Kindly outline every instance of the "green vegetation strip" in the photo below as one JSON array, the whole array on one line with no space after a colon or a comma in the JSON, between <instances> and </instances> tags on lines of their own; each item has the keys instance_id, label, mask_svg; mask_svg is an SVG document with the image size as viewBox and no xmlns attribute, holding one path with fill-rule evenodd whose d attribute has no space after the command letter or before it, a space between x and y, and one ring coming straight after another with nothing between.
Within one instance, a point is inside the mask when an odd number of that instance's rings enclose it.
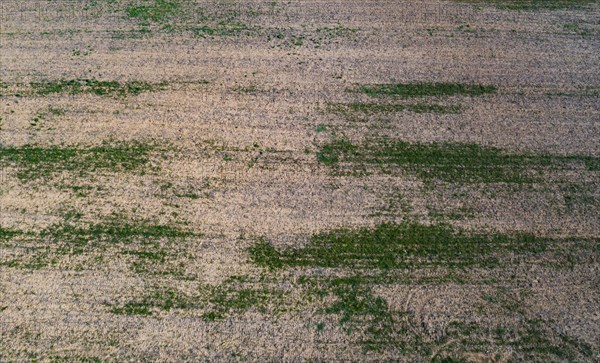
<instances>
[{"instance_id":1,"label":"green vegetation strip","mask_svg":"<svg viewBox=\"0 0 600 363\"><path fill-rule=\"evenodd\" d=\"M461 266L493 266L503 263L497 258L501 253L539 253L546 249L547 240L524 234L512 236L502 235L469 235L454 231L447 226L412 224L381 224L375 228L341 229L314 235L306 247L298 249L278 250L266 241L262 241L251 248L250 252L254 262L263 267L271 268L319 266L317 267L364 269L394 269L437 265L446 267Z\"/></svg>"},{"instance_id":2,"label":"green vegetation strip","mask_svg":"<svg viewBox=\"0 0 600 363\"><path fill-rule=\"evenodd\" d=\"M116 96L123 97L129 95L138 95L142 93L164 89L165 83L160 83L154 84L142 81L131 81L122 83L117 81L101 81L94 79L76 79L72 80L62 80L39 82L34 82L30 83L33 93L39 95L46 95L58 93L67 93L73 95L87 93L103 96Z\"/></svg>"},{"instance_id":3,"label":"green vegetation strip","mask_svg":"<svg viewBox=\"0 0 600 363\"><path fill-rule=\"evenodd\" d=\"M282 292L263 288L257 289L245 286L234 279L230 278L217 286L202 285L198 290L186 293L169 287L156 286L140 298L131 300L119 306L112 306L111 311L116 314L129 315L152 315L161 311L169 311L175 309L203 309L202 318L207 321L212 321L222 319L233 314L240 313L253 309L262 312L266 312L269 305L278 302L282 297Z\"/></svg>"},{"instance_id":4,"label":"green vegetation strip","mask_svg":"<svg viewBox=\"0 0 600 363\"><path fill-rule=\"evenodd\" d=\"M62 257L69 257L87 255L92 259L100 259L112 249L129 259L134 272L156 272L167 271L167 266L163 266L167 258L176 256L176 249L170 249L166 247L171 243L198 235L190 231L180 229L174 226L141 222L131 222L121 217L112 218L100 223L89 224L78 223L80 215L66 217L65 222L53 225L19 242L19 246L14 246L16 251L23 249L28 253L21 256L6 255L4 260L0 260L0 265L11 267L27 269L39 269L58 264ZM14 232L7 239L15 236Z\"/></svg>"},{"instance_id":5,"label":"green vegetation strip","mask_svg":"<svg viewBox=\"0 0 600 363\"><path fill-rule=\"evenodd\" d=\"M169 311L173 309L182 309L191 308L197 306L194 302L178 291L174 289L166 287L161 288L157 288L139 300L133 300L128 302L122 306L118 307L114 307L110 310L115 314L128 315L143 315L147 316L152 314L154 310L158 310Z\"/></svg>"},{"instance_id":6,"label":"green vegetation strip","mask_svg":"<svg viewBox=\"0 0 600 363\"><path fill-rule=\"evenodd\" d=\"M552 360L556 357L573 359L580 356L588 357L593 353L588 345L563 335L555 342L556 333L542 325L524 318L518 326L519 331L501 330L502 326L490 331L476 325L452 324L452 329L438 341L428 341L410 329L409 312L392 310L385 299L375 293L375 287L401 283L403 274L409 271L429 269L434 272L439 269L458 272L473 268L480 269L505 268L509 264L537 261L551 254L565 242L526 234L471 234L442 225L426 225L415 223L381 224L373 228L343 228L313 235L307 245L301 248L277 248L265 239L261 239L249 249L251 260L256 264L272 272L293 268L296 274L302 274L302 270L318 268L319 274L304 274L297 280L304 286L305 295L327 302L321 313L337 315L341 325L348 334L356 333L364 349L368 351L391 351L398 349L406 353L442 358L479 349L479 338L486 346L510 347L530 359ZM494 296L491 301L500 305L510 315L515 315L514 309L522 304L504 295L499 297ZM596 239L585 246L591 250L597 249L600 241Z\"/></svg>"},{"instance_id":7,"label":"green vegetation strip","mask_svg":"<svg viewBox=\"0 0 600 363\"><path fill-rule=\"evenodd\" d=\"M491 325L453 321L442 336L433 340L414 331L411 312L391 308L385 298L376 292L378 286L401 283L410 271L446 271L459 273L468 269L505 269L507 265L535 263L548 260L568 242L573 242L573 254L582 255L582 244L591 251L597 250L600 240L556 240L525 234L475 234L453 229L447 225L399 224L381 224L371 228L342 228L315 234L304 247L277 248L263 238L248 249L251 260L267 270L258 277L232 276L216 286L202 284L181 290L164 281L152 285L139 295L106 304L111 313L123 315L154 316L178 310L199 310L204 321L212 321L251 311L271 316L283 312L316 307L318 314L311 317L322 317L327 323L336 318L342 329L367 351L390 352L401 350L406 354L432 357L434 361L448 361L452 358L460 359L464 352L474 352L483 349L510 349L516 356L536 361L586 360L595 354L589 345L567 335L555 332L545 321L531 319L522 308L519 297L506 290L485 294L482 300L508 316L518 315L519 319L507 329L501 324ZM41 249L42 253L25 261L4 261L3 266L22 268L40 268L57 263L60 253L71 255L86 252L94 256L110 249L130 258L145 260L144 277L154 273L174 255L173 248L195 233L170 226L128 221L118 216L98 224L78 224L81 216L72 211L65 216L65 222L45 230L36 237L36 243L51 247L54 253ZM331 329L330 325L312 320L307 326L313 325L318 333ZM0 229L1 234L9 239L18 235L9 230ZM293 269L294 282L288 280L290 276L285 269ZM319 273L307 273L316 269Z\"/></svg>"},{"instance_id":8,"label":"green vegetation strip","mask_svg":"<svg viewBox=\"0 0 600 363\"><path fill-rule=\"evenodd\" d=\"M539 10L553 10L578 8L597 3L597 0L457 0L460 2L478 5L490 5L495 6L500 9L511 10L524 10L528 11Z\"/></svg>"},{"instance_id":9,"label":"green vegetation strip","mask_svg":"<svg viewBox=\"0 0 600 363\"><path fill-rule=\"evenodd\" d=\"M132 4L125 9L125 13L129 18L136 19L142 27L143 33L149 33L152 31L148 27L152 25L160 25L162 30L171 31L187 31L199 37L216 36L231 36L238 35L244 31L249 31L254 28L238 20L238 17L243 13L237 8L229 8L226 6L217 13L207 13L205 9L191 2L185 3L178 1L153 0L149 1L145 4ZM248 12L251 12L250 7Z\"/></svg>"},{"instance_id":10,"label":"green vegetation strip","mask_svg":"<svg viewBox=\"0 0 600 363\"><path fill-rule=\"evenodd\" d=\"M66 171L79 173L81 175L101 170L110 171L132 171L148 163L148 156L153 147L136 142L136 143L113 145L106 144L90 148L51 146L46 147L29 145L17 147L11 146L0 146L0 166L15 166L18 170L16 176L22 181L33 180Z\"/></svg>"},{"instance_id":11,"label":"green vegetation strip","mask_svg":"<svg viewBox=\"0 0 600 363\"><path fill-rule=\"evenodd\" d=\"M176 15L179 10L179 4L175 2L160 0L156 0L155 2L147 5L132 5L126 8L126 13L129 17L138 19L145 21L161 22L172 16Z\"/></svg>"},{"instance_id":12,"label":"green vegetation strip","mask_svg":"<svg viewBox=\"0 0 600 363\"><path fill-rule=\"evenodd\" d=\"M0 226L0 241L3 240L9 240L18 235L22 234L22 232L20 231L15 230L6 228Z\"/></svg>"},{"instance_id":13,"label":"green vegetation strip","mask_svg":"<svg viewBox=\"0 0 600 363\"><path fill-rule=\"evenodd\" d=\"M53 226L41 232L40 237L44 238L47 237L52 241L84 246L93 243L104 242L110 244L130 244L137 241L142 245L148 244L148 241L164 238L165 239L184 238L194 235L193 233L181 230L175 227L166 225L156 225L150 224L109 221L104 223L93 224L85 226L77 226L70 224L62 224Z\"/></svg>"},{"instance_id":14,"label":"green vegetation strip","mask_svg":"<svg viewBox=\"0 0 600 363\"><path fill-rule=\"evenodd\" d=\"M357 90L370 96L395 96L403 98L409 98L435 96L451 96L455 95L478 96L490 93L494 93L498 90L495 86L487 85L448 83L402 83L398 84L384 84L362 85Z\"/></svg>"},{"instance_id":15,"label":"green vegetation strip","mask_svg":"<svg viewBox=\"0 0 600 363\"><path fill-rule=\"evenodd\" d=\"M471 183L528 183L536 181L533 172L539 173L543 168L573 168L580 165L591 171L600 171L600 158L589 156L561 156L506 153L497 148L480 146L476 144L454 143L410 143L400 140L388 138L367 139L363 144L356 145L345 139L337 139L321 147L317 154L318 161L324 164L334 166L341 163L350 163L356 170L368 166L380 167L385 172L390 172L390 166L397 166L426 180L438 179L448 182Z\"/></svg>"},{"instance_id":16,"label":"green vegetation strip","mask_svg":"<svg viewBox=\"0 0 600 363\"><path fill-rule=\"evenodd\" d=\"M251 30L252 28L245 24L241 22L229 20L227 21L219 21L214 23L210 25L204 25L191 27L190 30L197 36L202 37L218 35L221 36L232 36L237 35L245 31Z\"/></svg>"}]
</instances>

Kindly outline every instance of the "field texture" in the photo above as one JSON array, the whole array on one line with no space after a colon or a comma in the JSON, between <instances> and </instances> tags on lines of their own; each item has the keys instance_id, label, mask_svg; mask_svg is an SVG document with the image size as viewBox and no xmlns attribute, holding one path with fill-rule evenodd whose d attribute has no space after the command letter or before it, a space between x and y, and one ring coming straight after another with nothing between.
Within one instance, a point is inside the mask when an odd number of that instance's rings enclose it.
<instances>
[{"instance_id":1,"label":"field texture","mask_svg":"<svg viewBox=\"0 0 600 363\"><path fill-rule=\"evenodd\" d=\"M311 1L221 0L0 0L0 362L361 361L442 362L599 362L600 350L600 3L596 1L525 0L521 1L315 0Z\"/></svg>"}]
</instances>

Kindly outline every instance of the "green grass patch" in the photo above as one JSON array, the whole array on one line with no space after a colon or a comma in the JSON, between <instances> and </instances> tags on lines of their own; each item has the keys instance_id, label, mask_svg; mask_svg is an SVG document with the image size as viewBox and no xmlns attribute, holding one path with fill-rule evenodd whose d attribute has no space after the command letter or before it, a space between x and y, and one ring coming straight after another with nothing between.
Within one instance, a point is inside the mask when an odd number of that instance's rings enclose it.
<instances>
[{"instance_id":1,"label":"green grass patch","mask_svg":"<svg viewBox=\"0 0 600 363\"><path fill-rule=\"evenodd\" d=\"M133 39L142 39L149 36L153 32L146 27L138 29L122 30L112 30L108 31L112 39L118 40Z\"/></svg>"},{"instance_id":2,"label":"green grass patch","mask_svg":"<svg viewBox=\"0 0 600 363\"><path fill-rule=\"evenodd\" d=\"M297 248L276 248L263 238L249 249L250 259L256 264L269 270L293 268L295 275L304 271L320 271L301 276L298 280L308 301L319 300L326 303L320 313L336 316L345 332L356 339L366 351L384 351L433 357L433 361L447 361L448 356L460 360L464 353L484 351L490 346L505 348L510 347L516 357L541 358L552 360L559 357L571 360L590 356L589 346L561 334L563 342L556 342L555 333L528 322L515 324L517 329L509 336L497 329L484 330L477 326L451 325L447 334L433 341L415 332L410 311L391 310L385 298L376 293L375 287L391 284L424 284L413 279L408 271L448 271L449 275L437 277L427 283L462 283L451 275L471 268L504 269L507 264L527 264L529 260L538 262L556 248L563 248L566 241L542 238L526 234L484 234L468 233L442 225L424 225L413 223L399 224L381 224L372 228L343 228L313 235L305 247ZM511 294L483 295L486 304L496 304L509 315L522 314L523 304L511 298ZM599 240L595 240L590 248L597 248ZM579 248L579 241L569 241Z\"/></svg>"},{"instance_id":3,"label":"green grass patch","mask_svg":"<svg viewBox=\"0 0 600 363\"><path fill-rule=\"evenodd\" d=\"M130 5L125 11L128 17L138 20L142 27L141 31L148 33L152 32L148 27L154 24L162 25L161 30L171 32L190 32L195 35L203 38L217 36L234 36L254 29L239 19L243 13L238 7L230 7L231 4L221 4L220 6L209 9L218 11L210 11L192 2L169 1L163 0L153 0L141 5ZM248 14L253 11L249 9Z\"/></svg>"},{"instance_id":4,"label":"green grass patch","mask_svg":"<svg viewBox=\"0 0 600 363\"><path fill-rule=\"evenodd\" d=\"M170 311L174 309L190 309L198 306L196 301L185 294L173 288L160 287L158 288L154 288L152 292L143 298L137 301L130 301L122 306L112 308L111 312L115 314L126 315L138 315L147 316L152 315L158 311Z\"/></svg>"},{"instance_id":5,"label":"green grass patch","mask_svg":"<svg viewBox=\"0 0 600 363\"><path fill-rule=\"evenodd\" d=\"M570 212L580 209L584 211L596 210L596 211L600 210L600 189L599 191L595 182L578 182L576 183L565 183L560 186L560 189L565 205Z\"/></svg>"},{"instance_id":6,"label":"green grass patch","mask_svg":"<svg viewBox=\"0 0 600 363\"><path fill-rule=\"evenodd\" d=\"M162 239L172 240L175 239L181 239L196 235L192 232L180 229L171 225L152 224L141 222L134 223L114 218L101 223L82 225L77 225L73 223L63 223L54 225L42 231L39 236L43 239L46 239L55 244L86 247L92 245L106 244L115 246L135 244L141 246L147 246L156 247L156 241ZM143 257L157 259L165 259L162 251L147 252L126 250L122 253Z\"/></svg>"},{"instance_id":7,"label":"green grass patch","mask_svg":"<svg viewBox=\"0 0 600 363\"><path fill-rule=\"evenodd\" d=\"M386 299L376 294L373 288L381 281L376 277L358 273L347 277L333 277L329 276L309 277L304 276L300 278L301 283L305 288L304 293L308 296L327 303L320 313L326 315L332 315L336 316L341 327L349 336L354 336L366 352L378 352L394 350L400 350L405 354L419 353L425 356L431 354L427 343L423 342L420 336L411 333L406 322L407 311L392 311L389 307ZM399 283L395 278L392 283Z\"/></svg>"},{"instance_id":8,"label":"green grass patch","mask_svg":"<svg viewBox=\"0 0 600 363\"><path fill-rule=\"evenodd\" d=\"M211 321L224 318L233 314L238 314L251 309L255 309L261 312L266 312L268 304L273 303L281 298L281 294L266 288L259 288L243 287L232 284L225 284L214 287L207 287L205 293L210 308L203 315L204 319Z\"/></svg>"},{"instance_id":9,"label":"green grass patch","mask_svg":"<svg viewBox=\"0 0 600 363\"><path fill-rule=\"evenodd\" d=\"M585 36L590 35L590 31L586 29L581 28L578 24L572 23L568 23L563 25L563 27L566 31L578 34L578 35Z\"/></svg>"},{"instance_id":10,"label":"green grass patch","mask_svg":"<svg viewBox=\"0 0 600 363\"><path fill-rule=\"evenodd\" d=\"M587 361L594 356L594 348L585 342L553 330L547 323L538 319L532 319L520 313L514 312L510 315L516 314L521 316L520 323L512 325L504 325L500 324L489 327L485 327L476 323L466 323L455 321L448 325L447 334L441 341L443 347L433 358L432 362L457 361L466 361L464 357L466 352L480 352L489 351L491 347L510 349L513 353L512 360L537 362L562 361ZM447 360L451 356L455 360Z\"/></svg>"},{"instance_id":11,"label":"green grass patch","mask_svg":"<svg viewBox=\"0 0 600 363\"><path fill-rule=\"evenodd\" d=\"M102 261L105 257L116 258L125 255L134 272L141 273L161 274L172 267L170 263L178 256L178 244L187 238L200 235L192 231L182 229L174 225L157 224L146 221L132 221L120 215L114 215L98 223L82 222L80 213L68 212L64 217L64 221L46 228L37 233L28 233L30 237L20 240L19 246L13 246L17 255L6 254L4 261L0 261L0 265L26 269L39 269L58 264L64 256L79 256L79 261L88 261L74 269L94 268L96 261Z\"/></svg>"},{"instance_id":12,"label":"green grass patch","mask_svg":"<svg viewBox=\"0 0 600 363\"><path fill-rule=\"evenodd\" d=\"M40 82L31 82L30 85L34 94L41 95L46 95L58 93L67 93L73 95L86 93L101 96L110 96L125 97L129 95L136 96L144 92L150 92L164 89L165 83L159 83L155 84L142 81L130 81L126 82L110 81L101 81L94 79L74 79L72 80L60 80Z\"/></svg>"},{"instance_id":13,"label":"green grass patch","mask_svg":"<svg viewBox=\"0 0 600 363\"><path fill-rule=\"evenodd\" d=\"M90 357L78 355L58 356L54 355L50 355L48 358L49 362L54 363L101 363L104 361L100 358L96 357ZM37 361L36 359L32 361Z\"/></svg>"},{"instance_id":14,"label":"green grass patch","mask_svg":"<svg viewBox=\"0 0 600 363\"><path fill-rule=\"evenodd\" d=\"M170 311L174 309L200 309L204 311L202 317L208 321L218 320L253 309L265 312L268 305L280 299L282 294L263 288L254 288L242 286L235 281L229 279L219 285L214 286L204 285L195 293L185 293L171 288L161 287L154 287L146 295L141 298L130 301L121 306L111 308L114 314L150 316L159 311Z\"/></svg>"},{"instance_id":15,"label":"green grass patch","mask_svg":"<svg viewBox=\"0 0 600 363\"><path fill-rule=\"evenodd\" d=\"M123 256L127 256L133 271L140 274L162 274L175 272L168 263L170 259L174 259L178 256L177 248L173 247L169 248L164 246L170 246L192 236L198 236L194 232L181 229L175 226L140 222L135 223L115 220L109 220L102 223L79 226L67 223L53 226L43 231L41 237L55 247L54 252L56 256L66 255L103 254L106 250L115 249Z\"/></svg>"},{"instance_id":16,"label":"green grass patch","mask_svg":"<svg viewBox=\"0 0 600 363\"><path fill-rule=\"evenodd\" d=\"M233 36L241 34L243 32L249 31L253 28L242 22L229 19L214 22L210 22L199 26L194 26L189 29L196 35L203 38L207 37L216 36Z\"/></svg>"},{"instance_id":17,"label":"green grass patch","mask_svg":"<svg viewBox=\"0 0 600 363\"><path fill-rule=\"evenodd\" d=\"M340 163L350 164L354 171L368 172L369 168L378 168L382 171L388 173L392 171L391 167L398 167L402 170L414 174L425 180L441 180L446 182L467 183L529 183L540 181L543 170L555 168L576 168L580 166L594 172L599 170L600 158L580 155L562 156L507 153L500 149L464 143L410 143L400 140L388 138L367 139L363 144L356 145L345 139L336 139L322 146L316 155L318 161L327 165L334 166Z\"/></svg>"},{"instance_id":18,"label":"green grass patch","mask_svg":"<svg viewBox=\"0 0 600 363\"><path fill-rule=\"evenodd\" d=\"M358 88L359 92L364 93L370 96L395 96L403 98L453 96L455 95L474 96L478 96L490 93L494 93L498 90L495 86L489 85L465 84L453 83L402 83L398 84L383 84L363 85Z\"/></svg>"},{"instance_id":19,"label":"green grass patch","mask_svg":"<svg viewBox=\"0 0 600 363\"><path fill-rule=\"evenodd\" d=\"M23 232L11 229L5 228L0 226L0 241L5 240L9 240L19 235L23 234Z\"/></svg>"},{"instance_id":20,"label":"green grass patch","mask_svg":"<svg viewBox=\"0 0 600 363\"><path fill-rule=\"evenodd\" d=\"M53 146L46 147L29 145L17 147L11 146L0 146L0 166L12 166L18 169L16 175L22 182L47 177L57 173L66 172L73 172L82 176L86 174L101 171L121 172L137 170L149 162L149 154L152 149L151 146L135 142L136 143L114 145L104 144L100 146L88 148Z\"/></svg>"},{"instance_id":21,"label":"green grass patch","mask_svg":"<svg viewBox=\"0 0 600 363\"><path fill-rule=\"evenodd\" d=\"M320 150L316 154L318 161L327 165L333 165L341 161L342 158L346 158L350 155L357 155L358 151L358 147L347 140L343 139L336 139L329 143L322 146Z\"/></svg>"},{"instance_id":22,"label":"green grass patch","mask_svg":"<svg viewBox=\"0 0 600 363\"><path fill-rule=\"evenodd\" d=\"M370 287L359 283L348 283L347 279L338 280L334 279L330 287L336 300L324 310L326 314L337 314L340 318L339 323L350 333L355 330L362 331L364 336L359 340L365 351L381 351L392 344L399 348L407 349L406 345L394 336L406 330L397 322L399 315L391 312L385 299L379 296L374 295Z\"/></svg>"},{"instance_id":23,"label":"green grass patch","mask_svg":"<svg viewBox=\"0 0 600 363\"><path fill-rule=\"evenodd\" d=\"M179 10L179 4L175 2L162 0L156 0L147 5L135 5L129 6L126 10L127 16L146 22L150 21L160 23L177 14Z\"/></svg>"},{"instance_id":24,"label":"green grass patch","mask_svg":"<svg viewBox=\"0 0 600 363\"><path fill-rule=\"evenodd\" d=\"M196 200L201 198L204 197L196 193L182 193L180 194L175 194L176 197L181 198L186 198L194 200Z\"/></svg>"},{"instance_id":25,"label":"green grass patch","mask_svg":"<svg viewBox=\"0 0 600 363\"><path fill-rule=\"evenodd\" d=\"M331 27L324 26L326 27L320 27L316 28L315 32L329 38L350 37L354 35L354 34L359 30L355 28L351 28L338 24Z\"/></svg>"},{"instance_id":26,"label":"green grass patch","mask_svg":"<svg viewBox=\"0 0 600 363\"><path fill-rule=\"evenodd\" d=\"M458 0L462 2L478 5L489 5L494 6L500 9L509 10L521 10L525 11L544 10L576 9L597 3L597 0Z\"/></svg>"},{"instance_id":27,"label":"green grass patch","mask_svg":"<svg viewBox=\"0 0 600 363\"><path fill-rule=\"evenodd\" d=\"M338 24L336 26L330 27L319 27L312 29L308 29L304 26L300 29L291 27L289 28L271 28L267 33L267 41L274 46L281 48L311 47L316 49L334 44L338 44L343 41L356 41L356 34L359 29L351 28Z\"/></svg>"},{"instance_id":28,"label":"green grass patch","mask_svg":"<svg viewBox=\"0 0 600 363\"><path fill-rule=\"evenodd\" d=\"M125 250L122 254L135 256L140 259L150 260L155 261L161 263L165 261L165 257L167 256L167 252L163 250L151 251L126 250Z\"/></svg>"},{"instance_id":29,"label":"green grass patch","mask_svg":"<svg viewBox=\"0 0 600 363\"><path fill-rule=\"evenodd\" d=\"M450 267L495 266L502 263L498 255L509 253L523 254L544 252L549 241L529 235L521 234L512 236L499 234L493 235L470 235L442 225L400 224L382 224L374 228L339 229L314 235L307 246L303 248L277 249L263 239L249 249L251 257L256 264L271 269L287 267L316 267L362 269L378 269L385 270L405 268L413 266L439 266Z\"/></svg>"}]
</instances>

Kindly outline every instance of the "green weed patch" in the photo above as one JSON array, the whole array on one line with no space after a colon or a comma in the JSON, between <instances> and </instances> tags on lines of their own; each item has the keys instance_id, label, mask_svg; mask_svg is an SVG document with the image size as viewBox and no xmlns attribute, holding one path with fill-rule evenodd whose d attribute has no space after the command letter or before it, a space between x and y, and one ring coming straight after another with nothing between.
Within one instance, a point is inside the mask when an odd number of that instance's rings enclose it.
<instances>
[{"instance_id":1,"label":"green weed patch","mask_svg":"<svg viewBox=\"0 0 600 363\"><path fill-rule=\"evenodd\" d=\"M139 273L158 272L162 271L161 267L167 260L177 254L176 250L170 250L162 246L197 235L191 231L183 230L174 226L141 222L131 222L120 218L109 219L100 223L83 223L79 220L80 216L67 217L64 222L53 225L23 240L19 248L25 248L29 253L25 256L12 258L7 256L7 260L0 262L0 265L26 269L40 269L59 263L63 256L87 256L91 259L99 258L113 251L128 258L134 271Z\"/></svg>"},{"instance_id":2,"label":"green weed patch","mask_svg":"<svg viewBox=\"0 0 600 363\"><path fill-rule=\"evenodd\" d=\"M255 309L262 312L266 312L268 304L273 304L281 300L281 293L267 288L256 288L240 286L236 284L227 283L213 287L206 287L204 293L210 308L203 315L204 319L210 321L220 319L252 309Z\"/></svg>"},{"instance_id":3,"label":"green weed patch","mask_svg":"<svg viewBox=\"0 0 600 363\"><path fill-rule=\"evenodd\" d=\"M55 225L41 232L41 238L48 237L53 241L77 245L86 245L90 243L106 243L114 245L121 244L129 244L136 242L142 245L147 244L151 241L159 239L178 239L193 236L192 232L182 230L173 226L111 221L103 223L93 224L85 226L76 226L68 223ZM127 253L134 254L130 251L126 251Z\"/></svg>"},{"instance_id":4,"label":"green weed patch","mask_svg":"<svg viewBox=\"0 0 600 363\"><path fill-rule=\"evenodd\" d=\"M152 292L139 300L130 301L122 306L112 308L111 312L122 315L139 315L148 316L158 311L170 311L174 309L189 309L197 306L197 304L188 296L173 288L159 287L161 288L154 288Z\"/></svg>"},{"instance_id":5,"label":"green weed patch","mask_svg":"<svg viewBox=\"0 0 600 363\"><path fill-rule=\"evenodd\" d=\"M165 83L152 83L141 81L130 81L126 82L110 81L101 81L94 79L76 79L72 80L62 80L39 82L33 82L29 84L35 95L46 95L60 93L64 93L73 95L82 94L92 94L100 96L110 96L125 97L129 95L136 96L144 92L150 92L164 89Z\"/></svg>"},{"instance_id":6,"label":"green weed patch","mask_svg":"<svg viewBox=\"0 0 600 363\"><path fill-rule=\"evenodd\" d=\"M530 183L540 180L543 169L562 168L574 168L581 166L590 171L598 171L600 158L589 156L560 156L508 153L496 148L463 143L410 143L395 139L385 138L367 139L363 144L356 145L345 139L336 139L322 146L316 155L319 162L332 166L343 163L348 164L356 170L378 169L383 172L391 172L393 167L398 167L402 170L414 174L425 180L441 180L446 182L467 183Z\"/></svg>"},{"instance_id":7,"label":"green weed patch","mask_svg":"<svg viewBox=\"0 0 600 363\"><path fill-rule=\"evenodd\" d=\"M598 0L460 0L458 1L479 5L491 5L500 9L511 10L521 10L525 11L546 10L575 9L594 4Z\"/></svg>"},{"instance_id":8,"label":"green weed patch","mask_svg":"<svg viewBox=\"0 0 600 363\"><path fill-rule=\"evenodd\" d=\"M447 335L436 341L427 341L410 329L411 312L390 309L385 298L376 294L374 287L400 283L405 272L428 268L433 271L439 268L460 271L471 268L503 268L510 263L522 263L528 259L536 261L553 249L562 247L564 242L525 234L475 234L453 229L444 225L405 224L381 224L373 228L338 229L313 235L307 245L301 248L277 248L263 238L249 249L250 259L256 264L272 271L290 269L297 271L328 268L338 270L335 272L303 275L299 280L306 296L327 302L321 313L339 317L339 323L349 335L355 334L366 351L388 351L399 350L405 353L431 356L434 361L448 361L449 357L461 358L463 352L473 352L490 346L507 347L531 359L543 358L549 360L559 357L572 360L582 356L589 357L592 353L588 345L562 334L561 341L555 343L551 338L555 333L525 319L514 332L502 331L500 327L494 330L485 330L478 326L451 325ZM509 314L518 314L522 305L503 295L484 297L488 303L497 304ZM599 240L591 241L591 248L597 248ZM340 276L341 271L345 271L349 274Z\"/></svg>"},{"instance_id":9,"label":"green weed patch","mask_svg":"<svg viewBox=\"0 0 600 363\"><path fill-rule=\"evenodd\" d=\"M179 11L179 4L175 2L160 0L155 0L154 2L147 5L135 5L129 6L126 10L126 14L131 18L135 18L145 22L151 21L156 22L161 22L174 15Z\"/></svg>"},{"instance_id":10,"label":"green weed patch","mask_svg":"<svg viewBox=\"0 0 600 363\"><path fill-rule=\"evenodd\" d=\"M124 10L129 18L136 19L142 27L140 30L146 33L150 33L155 29L147 27L156 24L160 25L162 30L172 32L190 32L195 35L203 38L217 36L233 36L252 30L253 28L240 20L241 12L237 9L230 8L225 6L216 12L210 12L194 3L186 3L177 1L155 0L142 5L131 5ZM249 9L248 14L253 13Z\"/></svg>"},{"instance_id":11,"label":"green weed patch","mask_svg":"<svg viewBox=\"0 0 600 363\"><path fill-rule=\"evenodd\" d=\"M417 266L437 266L452 267L493 266L500 263L498 255L504 253L539 253L544 251L548 242L530 235L469 235L440 225L400 224L381 224L375 228L341 229L314 235L305 248L278 250L266 241L260 241L249 250L255 264L271 269L290 267L315 267L389 270Z\"/></svg>"},{"instance_id":12,"label":"green weed patch","mask_svg":"<svg viewBox=\"0 0 600 363\"><path fill-rule=\"evenodd\" d=\"M9 240L16 236L21 235L23 232L15 230L2 227L0 227L0 241L5 240Z\"/></svg>"},{"instance_id":13,"label":"green weed patch","mask_svg":"<svg viewBox=\"0 0 600 363\"><path fill-rule=\"evenodd\" d=\"M152 288L149 293L142 297L128 302L121 306L114 307L110 310L116 314L148 316L160 311L170 311L174 309L199 309L204 311L202 317L208 321L218 320L253 309L265 311L267 305L279 299L281 294L277 293L265 288L257 289L239 286L240 285L228 280L219 285L213 286L202 286L196 293L184 293L173 288L157 287Z\"/></svg>"},{"instance_id":14,"label":"green weed patch","mask_svg":"<svg viewBox=\"0 0 600 363\"><path fill-rule=\"evenodd\" d=\"M98 171L104 171L119 172L136 170L148 163L151 146L138 143L111 145L107 144L90 148L51 146L46 147L29 145L17 147L9 146L0 146L0 166L12 166L18 169L16 175L22 182L51 176L56 173L67 172L77 173L81 176Z\"/></svg>"}]
</instances>

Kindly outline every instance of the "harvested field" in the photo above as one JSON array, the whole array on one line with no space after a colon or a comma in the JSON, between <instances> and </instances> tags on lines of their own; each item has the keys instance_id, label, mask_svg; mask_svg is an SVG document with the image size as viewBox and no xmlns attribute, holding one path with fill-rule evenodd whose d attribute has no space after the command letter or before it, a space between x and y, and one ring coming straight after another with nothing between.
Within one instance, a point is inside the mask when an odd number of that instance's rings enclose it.
<instances>
[{"instance_id":1,"label":"harvested field","mask_svg":"<svg viewBox=\"0 0 600 363\"><path fill-rule=\"evenodd\" d=\"M600 3L594 0L302 1L227 0L1 0L0 5L0 362L359 361L441 362L596 362L600 358Z\"/></svg>"}]
</instances>

